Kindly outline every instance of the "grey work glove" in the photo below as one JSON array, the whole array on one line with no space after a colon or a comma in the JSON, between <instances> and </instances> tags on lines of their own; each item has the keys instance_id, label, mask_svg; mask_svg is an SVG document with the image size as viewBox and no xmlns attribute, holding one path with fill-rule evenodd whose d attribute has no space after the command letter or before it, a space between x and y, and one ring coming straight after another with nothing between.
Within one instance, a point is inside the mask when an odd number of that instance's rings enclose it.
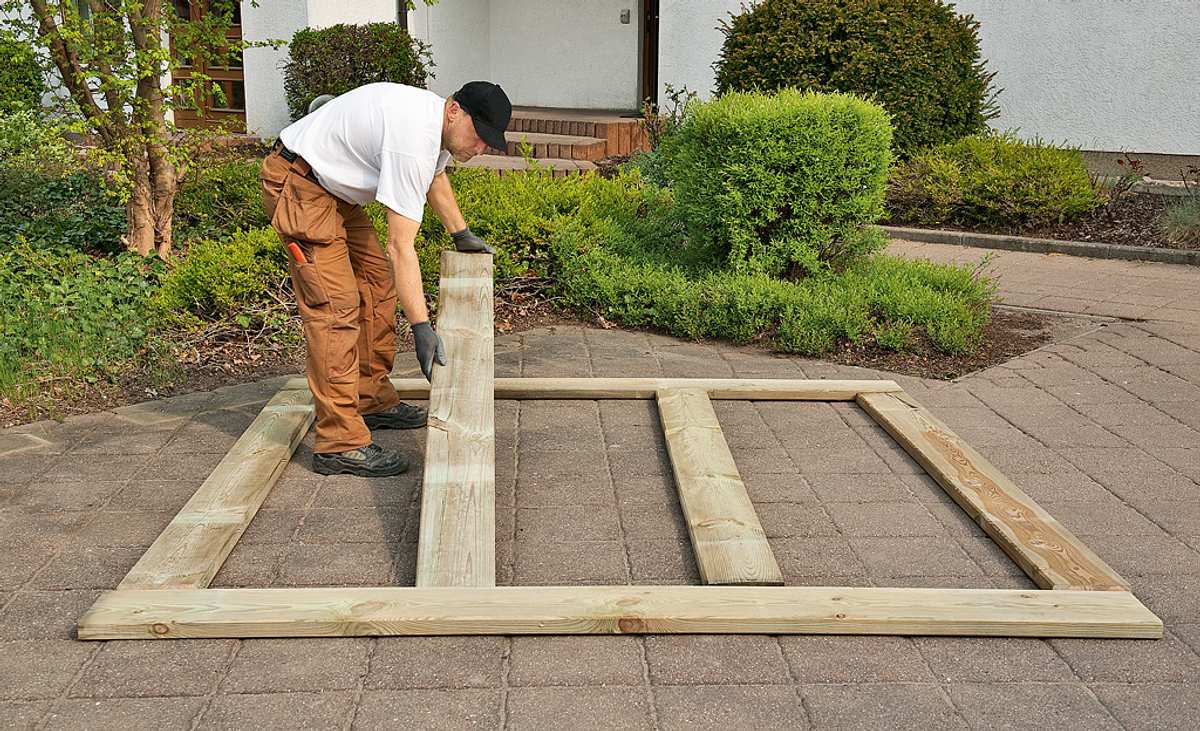
<instances>
[{"instance_id":1,"label":"grey work glove","mask_svg":"<svg viewBox=\"0 0 1200 731\"><path fill-rule=\"evenodd\" d=\"M495 255L495 250L470 230L467 226L462 231L450 233L453 240L457 251L462 252L480 252Z\"/></svg>"},{"instance_id":2,"label":"grey work glove","mask_svg":"<svg viewBox=\"0 0 1200 731\"><path fill-rule=\"evenodd\" d=\"M446 358L443 343L428 321L412 324L412 330L414 337L417 358L424 376L431 382L432 367L435 360L439 365L446 366Z\"/></svg>"}]
</instances>

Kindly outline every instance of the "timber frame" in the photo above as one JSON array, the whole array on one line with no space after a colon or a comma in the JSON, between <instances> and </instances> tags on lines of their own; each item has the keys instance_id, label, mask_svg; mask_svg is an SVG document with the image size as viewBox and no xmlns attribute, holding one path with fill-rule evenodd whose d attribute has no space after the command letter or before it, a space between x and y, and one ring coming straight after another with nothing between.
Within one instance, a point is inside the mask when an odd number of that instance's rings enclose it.
<instances>
[{"instance_id":1,"label":"timber frame","mask_svg":"<svg viewBox=\"0 0 1200 731\"><path fill-rule=\"evenodd\" d=\"M490 257L447 252L442 261L442 313L439 323L450 365L435 371L432 387L422 379L392 379L402 398L431 399L416 587L246 588L207 588L283 470L314 418L311 394L303 378L287 382L115 590L103 593L78 623L79 639L217 638L487 634L764 633L1162 638L1162 622L1132 594L1126 581L993 466L892 381L628 378L493 378ZM853 401L881 425L1039 586L1034 590L782 586L782 578L713 411L712 399ZM681 501L704 586L495 586L493 399L656 399Z\"/></svg>"}]
</instances>

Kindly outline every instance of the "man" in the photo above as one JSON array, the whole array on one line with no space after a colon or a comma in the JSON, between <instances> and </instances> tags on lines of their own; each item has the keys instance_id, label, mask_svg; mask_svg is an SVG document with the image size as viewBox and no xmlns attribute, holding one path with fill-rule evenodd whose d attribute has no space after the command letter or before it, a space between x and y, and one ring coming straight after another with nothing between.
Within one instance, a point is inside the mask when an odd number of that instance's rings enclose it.
<instances>
[{"instance_id":1,"label":"man","mask_svg":"<svg viewBox=\"0 0 1200 731\"><path fill-rule=\"evenodd\" d=\"M410 465L398 451L383 449L372 441L369 428L415 428L425 425L425 410L401 402L389 379L395 353L396 302L412 326L418 362L428 380L434 363L446 365L442 342L430 325L414 243L427 201L450 233L458 250L494 254L493 250L467 228L444 169L451 156L462 163L490 147L503 148L512 105L496 84L479 81L466 84L448 100L426 90L392 83L370 83L334 98L285 129L262 167L261 178L265 209L289 253L289 267L308 349L306 369L317 412L313 468L316 473L388 476L403 473ZM362 205L378 199L388 209L386 257Z\"/></svg>"}]
</instances>

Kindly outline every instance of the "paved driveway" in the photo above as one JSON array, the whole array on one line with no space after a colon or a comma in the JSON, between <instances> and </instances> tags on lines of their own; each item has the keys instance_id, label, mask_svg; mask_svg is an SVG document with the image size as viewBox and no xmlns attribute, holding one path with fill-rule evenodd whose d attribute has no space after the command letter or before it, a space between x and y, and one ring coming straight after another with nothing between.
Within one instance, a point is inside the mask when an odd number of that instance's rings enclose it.
<instances>
[{"instance_id":1,"label":"paved driveway","mask_svg":"<svg viewBox=\"0 0 1200 731\"><path fill-rule=\"evenodd\" d=\"M1162 641L732 636L315 639L83 643L73 639L73 624L101 590L113 588L250 422L279 380L240 386L0 432L0 728L464 728L741 728L1197 728L1200 715L1200 268L999 252L990 264L1001 280L1001 297L1012 304L1125 318L952 383L896 379L1134 584L1134 590L1167 624ZM1023 588L1031 583L868 417L849 404L716 402L726 434L788 584ZM499 582L516 584L693 583L698 581L652 402L505 402L497 403L497 518ZM311 434L214 582L214 586L284 586L413 583L419 478L316 478L308 470ZM498 339L497 373L512 376L872 377L874 372L736 348L612 330L556 328ZM933 245L895 244L894 252L943 260L979 260L983 251ZM421 434L389 432L380 441L422 458Z\"/></svg>"}]
</instances>

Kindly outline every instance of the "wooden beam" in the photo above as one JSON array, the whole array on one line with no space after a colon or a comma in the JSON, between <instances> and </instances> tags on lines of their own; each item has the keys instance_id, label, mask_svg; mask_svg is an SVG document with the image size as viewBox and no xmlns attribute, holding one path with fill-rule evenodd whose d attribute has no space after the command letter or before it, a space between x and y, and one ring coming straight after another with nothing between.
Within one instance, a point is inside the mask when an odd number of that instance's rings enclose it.
<instances>
[{"instance_id":1,"label":"wooden beam","mask_svg":"<svg viewBox=\"0 0 1200 731\"><path fill-rule=\"evenodd\" d=\"M1046 589L1115 590L1127 591L1130 587L1125 580L976 451L905 393L891 394L859 394L857 402L903 446L1008 555L1041 587Z\"/></svg>"},{"instance_id":2,"label":"wooden beam","mask_svg":"<svg viewBox=\"0 0 1200 731\"><path fill-rule=\"evenodd\" d=\"M782 585L783 578L727 444L710 400L703 389L671 389L659 390L657 401L682 507L702 580L709 585Z\"/></svg>"},{"instance_id":3,"label":"wooden beam","mask_svg":"<svg viewBox=\"0 0 1200 731\"><path fill-rule=\"evenodd\" d=\"M495 586L495 490L493 316L493 264L491 256L446 251L442 254L438 330L444 343L447 365L434 368L430 398L416 578L417 586Z\"/></svg>"},{"instance_id":4,"label":"wooden beam","mask_svg":"<svg viewBox=\"0 0 1200 731\"><path fill-rule=\"evenodd\" d=\"M312 394L307 388L278 391L196 492L120 583L118 589L196 589L206 587L214 577L288 463L297 445L313 421Z\"/></svg>"},{"instance_id":5,"label":"wooden beam","mask_svg":"<svg viewBox=\"0 0 1200 731\"><path fill-rule=\"evenodd\" d=\"M714 633L929 635L1140 638L1161 638L1163 623L1128 592L898 588L627 586L560 587L227 589L105 592L79 622L79 639L230 638L321 636Z\"/></svg>"},{"instance_id":6,"label":"wooden beam","mask_svg":"<svg viewBox=\"0 0 1200 731\"><path fill-rule=\"evenodd\" d=\"M496 378L495 382L495 399L653 399L660 389L685 388L704 390L712 400L784 400L851 401L860 393L876 393L901 392L901 387L893 381L887 380L764 379L617 378L616 378ZM428 399L431 385L422 378L392 378L391 382L403 399ZM306 380L298 378L287 381L286 387L307 388Z\"/></svg>"}]
</instances>

